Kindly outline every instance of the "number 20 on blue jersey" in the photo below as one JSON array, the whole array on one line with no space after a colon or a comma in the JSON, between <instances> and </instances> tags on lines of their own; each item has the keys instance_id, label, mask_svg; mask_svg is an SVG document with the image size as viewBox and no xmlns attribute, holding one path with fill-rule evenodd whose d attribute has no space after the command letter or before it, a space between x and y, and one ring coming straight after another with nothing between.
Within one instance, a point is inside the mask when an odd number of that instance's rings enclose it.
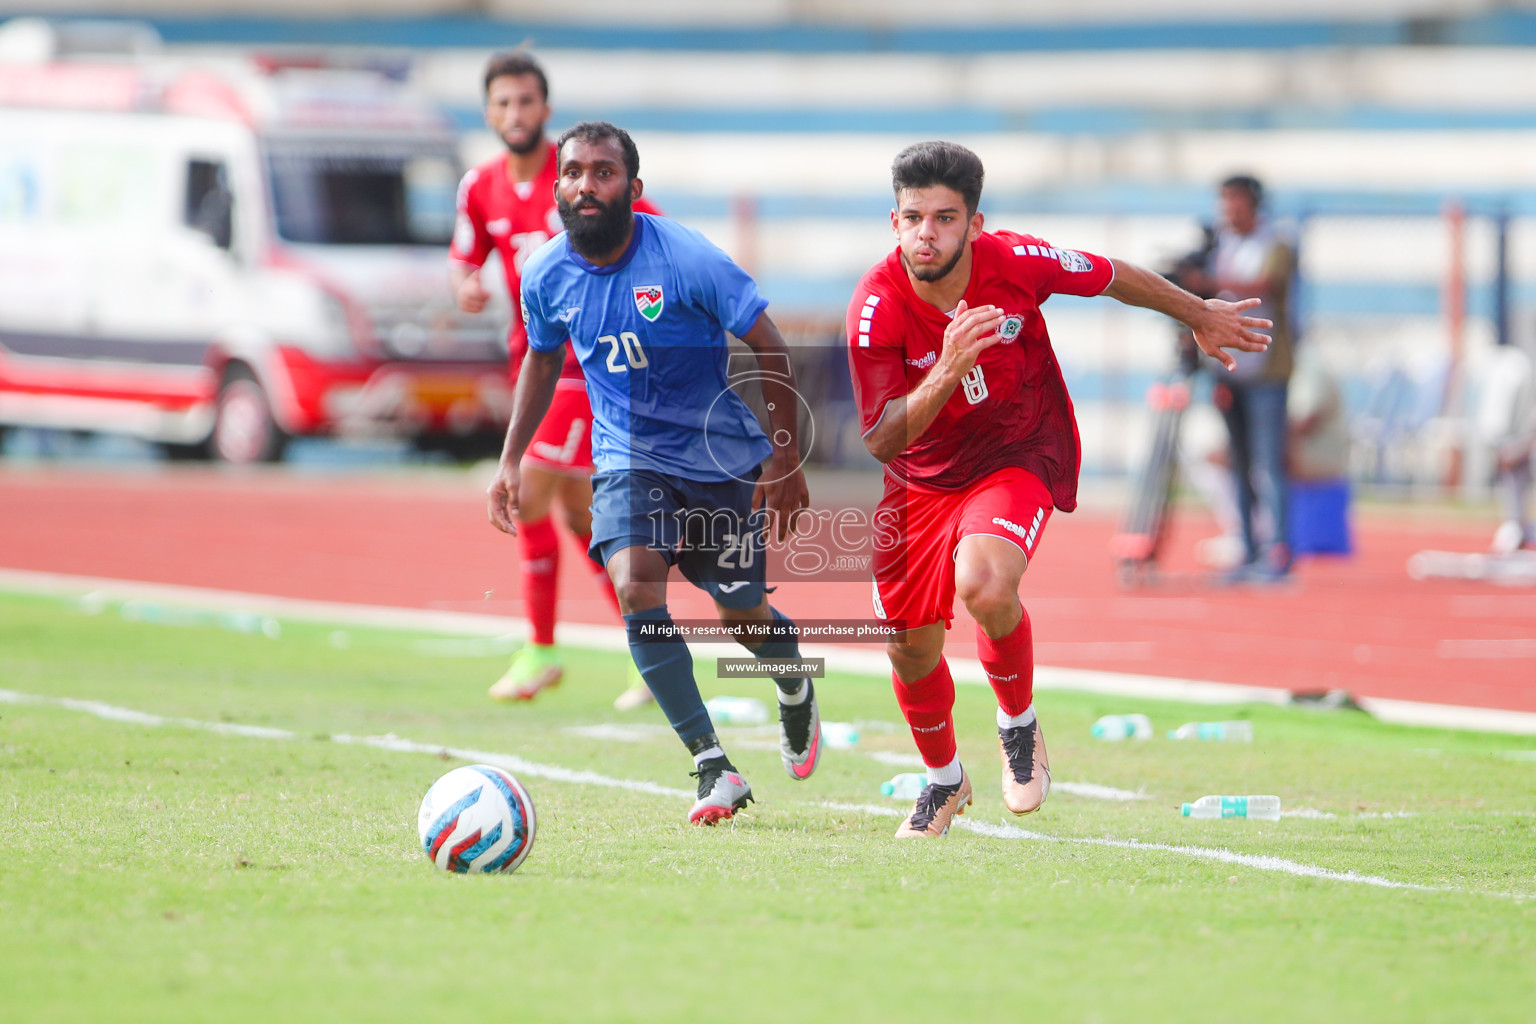
<instances>
[{"instance_id":1,"label":"number 20 on blue jersey","mask_svg":"<svg viewBox=\"0 0 1536 1024\"><path fill-rule=\"evenodd\" d=\"M648 360L638 337L634 332L625 331L617 335L600 335L597 340L598 344L610 346L605 366L611 373L626 373L630 368L641 369L648 366ZM622 347L623 358L619 355Z\"/></svg>"}]
</instances>

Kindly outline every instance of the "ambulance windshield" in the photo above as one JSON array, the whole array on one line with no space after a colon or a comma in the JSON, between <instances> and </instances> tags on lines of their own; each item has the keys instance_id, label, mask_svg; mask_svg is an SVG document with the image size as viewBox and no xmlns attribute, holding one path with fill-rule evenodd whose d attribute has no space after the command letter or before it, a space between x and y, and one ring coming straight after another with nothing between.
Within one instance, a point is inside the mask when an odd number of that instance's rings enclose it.
<instances>
[{"instance_id":1,"label":"ambulance windshield","mask_svg":"<svg viewBox=\"0 0 1536 1024\"><path fill-rule=\"evenodd\" d=\"M447 246L452 234L459 169L452 148L407 143L296 138L266 141L266 157L278 235L288 242L327 245L406 245Z\"/></svg>"}]
</instances>

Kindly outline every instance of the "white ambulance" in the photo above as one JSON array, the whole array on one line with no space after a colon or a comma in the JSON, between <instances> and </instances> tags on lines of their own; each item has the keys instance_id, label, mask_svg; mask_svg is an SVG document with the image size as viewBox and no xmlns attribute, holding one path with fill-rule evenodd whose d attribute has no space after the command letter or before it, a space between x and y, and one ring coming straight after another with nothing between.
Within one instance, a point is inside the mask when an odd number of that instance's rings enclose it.
<instances>
[{"instance_id":1,"label":"white ambulance","mask_svg":"<svg viewBox=\"0 0 1536 1024\"><path fill-rule=\"evenodd\" d=\"M478 316L461 315L450 301L445 264L460 170L454 133L443 115L386 74L273 60L134 58L0 61L0 424L126 433L161 443L174 455L208 455L236 463L276 460L291 436L391 432L444 448L500 432L509 416L504 303Z\"/></svg>"}]
</instances>

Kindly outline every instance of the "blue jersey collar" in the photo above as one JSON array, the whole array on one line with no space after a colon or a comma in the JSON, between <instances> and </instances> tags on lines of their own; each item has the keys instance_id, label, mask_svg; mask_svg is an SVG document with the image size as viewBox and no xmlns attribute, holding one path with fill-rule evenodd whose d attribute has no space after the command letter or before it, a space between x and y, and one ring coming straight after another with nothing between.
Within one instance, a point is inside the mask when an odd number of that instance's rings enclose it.
<instances>
[{"instance_id":1,"label":"blue jersey collar","mask_svg":"<svg viewBox=\"0 0 1536 1024\"><path fill-rule=\"evenodd\" d=\"M633 216L634 224L631 240L621 257L613 263L605 266L597 266L580 255L570 246L569 237L566 238L568 260L589 274L600 275L609 275L623 270L632 259L640 245L645 227L645 215L636 212Z\"/></svg>"}]
</instances>

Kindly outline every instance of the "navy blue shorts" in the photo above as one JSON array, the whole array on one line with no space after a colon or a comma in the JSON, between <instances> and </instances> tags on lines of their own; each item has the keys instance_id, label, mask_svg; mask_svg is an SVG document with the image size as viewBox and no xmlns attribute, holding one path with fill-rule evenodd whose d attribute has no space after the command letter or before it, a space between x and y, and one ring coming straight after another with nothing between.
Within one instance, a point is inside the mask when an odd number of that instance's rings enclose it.
<instances>
[{"instance_id":1,"label":"navy blue shorts","mask_svg":"<svg viewBox=\"0 0 1536 1024\"><path fill-rule=\"evenodd\" d=\"M588 554L604 566L618 550L637 545L658 551L690 581L726 608L749 609L760 604L765 594L765 510L751 511L754 481L699 482L648 470L603 471L593 476L592 535Z\"/></svg>"}]
</instances>

